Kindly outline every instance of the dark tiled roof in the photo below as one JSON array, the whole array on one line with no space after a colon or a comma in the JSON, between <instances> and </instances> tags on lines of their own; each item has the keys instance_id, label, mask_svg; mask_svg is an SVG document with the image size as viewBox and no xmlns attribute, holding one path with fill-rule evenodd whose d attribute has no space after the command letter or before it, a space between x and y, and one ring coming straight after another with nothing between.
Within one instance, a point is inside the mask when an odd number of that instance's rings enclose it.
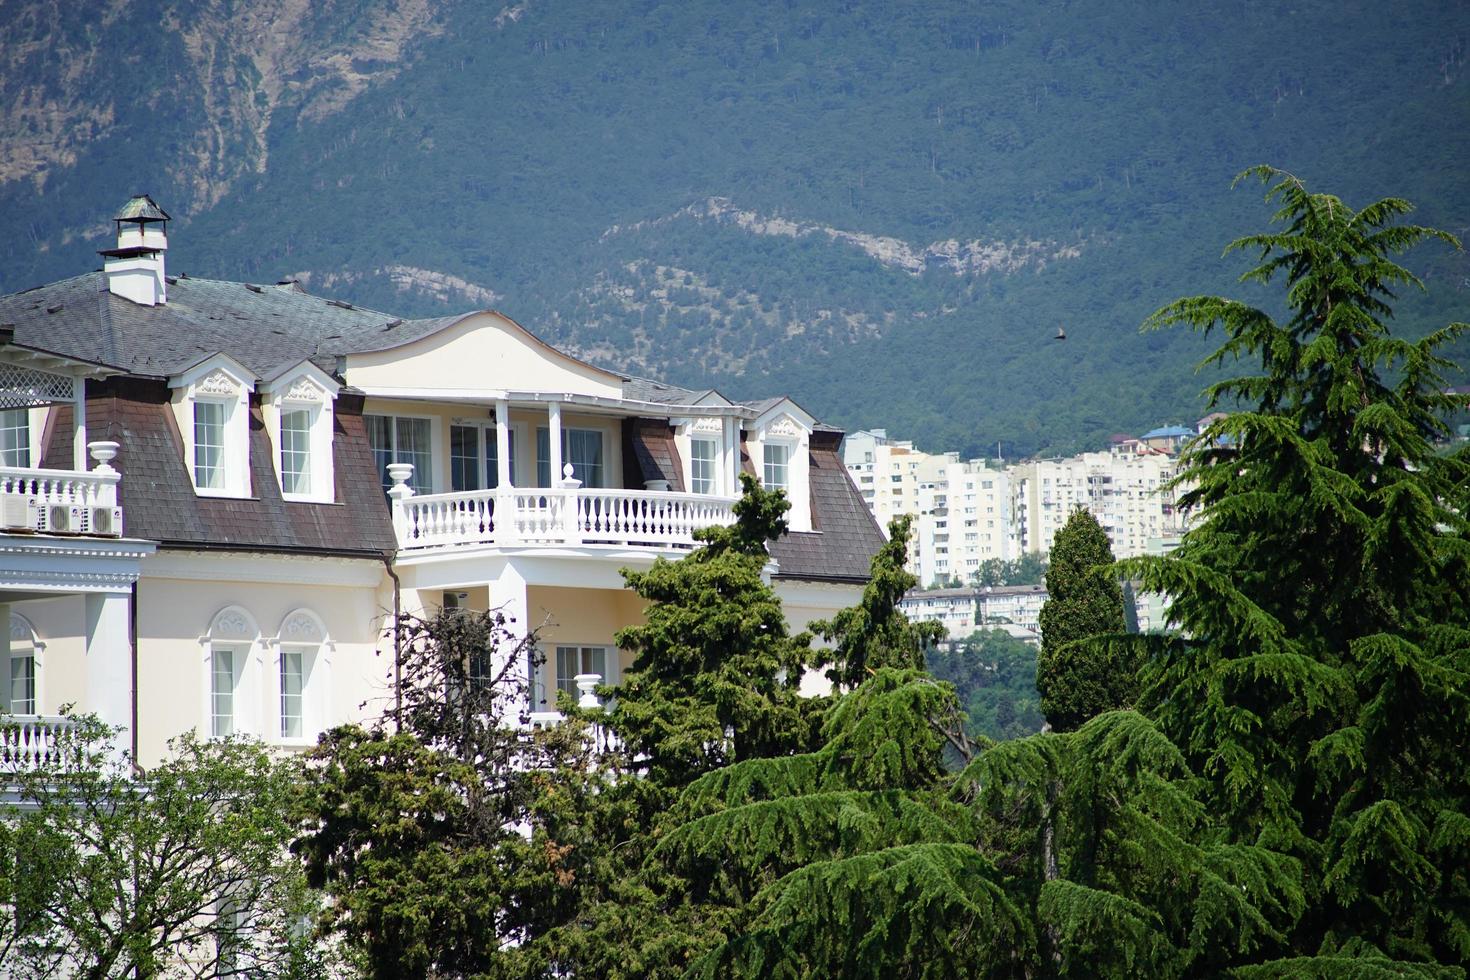
<instances>
[{"instance_id":1,"label":"dark tiled roof","mask_svg":"<svg viewBox=\"0 0 1470 980\"><path fill-rule=\"evenodd\" d=\"M330 372L338 354L392 348L441 330L459 317L404 321L384 313L312 296L294 284L262 285L180 277L169 280L167 303L148 308L108 292L104 273L94 272L0 298L0 323L14 322L16 343L118 367L138 375L160 377L175 374L220 351L230 355L265 380L308 358Z\"/></svg>"},{"instance_id":2,"label":"dark tiled roof","mask_svg":"<svg viewBox=\"0 0 1470 980\"><path fill-rule=\"evenodd\" d=\"M845 469L839 454L840 435L813 432L810 442L810 482L814 532L790 532L771 544L771 553L778 563L777 578L851 582L866 581L869 576L871 560L884 543L882 534ZM741 462L750 465L747 455Z\"/></svg>"},{"instance_id":3,"label":"dark tiled roof","mask_svg":"<svg viewBox=\"0 0 1470 980\"><path fill-rule=\"evenodd\" d=\"M646 481L659 479L668 481L672 490L684 492L683 468L676 449L673 430L665 419L634 418L624 420L624 439L625 463L625 482L631 489L643 489Z\"/></svg>"},{"instance_id":4,"label":"dark tiled roof","mask_svg":"<svg viewBox=\"0 0 1470 980\"><path fill-rule=\"evenodd\" d=\"M362 398L341 394L335 404L333 444L337 504L286 502L274 475L272 451L257 406L252 406L250 424L252 499L197 497L185 467L184 448L168 403L170 392L161 382L132 379L111 379L100 384L89 384L87 414L90 438L115 440L121 445L115 464L123 475L120 487L126 534L158 541L164 546L301 552L378 558L393 551L395 544L388 507L383 497L361 414ZM42 465L70 468L72 433L71 406L57 405Z\"/></svg>"},{"instance_id":5,"label":"dark tiled roof","mask_svg":"<svg viewBox=\"0 0 1470 980\"><path fill-rule=\"evenodd\" d=\"M170 216L159 207L148 194L132 196L123 206L113 220L122 221L146 221L169 220Z\"/></svg>"},{"instance_id":6,"label":"dark tiled roof","mask_svg":"<svg viewBox=\"0 0 1470 980\"><path fill-rule=\"evenodd\" d=\"M707 392L700 392L648 379L636 378L624 378L622 385L622 394L625 399L662 404L681 405L691 405Z\"/></svg>"}]
</instances>

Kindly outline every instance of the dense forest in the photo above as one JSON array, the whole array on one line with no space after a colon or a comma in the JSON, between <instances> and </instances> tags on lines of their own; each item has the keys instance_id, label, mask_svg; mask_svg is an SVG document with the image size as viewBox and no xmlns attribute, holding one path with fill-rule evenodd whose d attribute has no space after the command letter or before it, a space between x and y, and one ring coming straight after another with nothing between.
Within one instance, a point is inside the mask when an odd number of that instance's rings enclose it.
<instances>
[{"instance_id":1,"label":"dense forest","mask_svg":"<svg viewBox=\"0 0 1470 980\"><path fill-rule=\"evenodd\" d=\"M110 213L131 193L149 191L174 215L171 270L256 281L299 276L309 289L408 316L494 305L544 336L609 366L747 397L786 391L822 418L972 454L999 444L1007 456L1099 444L1108 434L1198 417L1202 339L1182 332L1138 333L1138 323L1183 288L1223 288L1245 265L1219 262L1217 243L1241 232L1250 203L1229 178L1262 158L1339 191L1349 204L1390 192L1418 201L1423 222L1457 231L1470 226L1470 195L1458 163L1470 156L1465 63L1470 7L1432 2L1163 3L990 2L717 4L713 2L479 5L448 0L121 4L83 19L48 1L0 7L9 40L0 77L0 202L10 234L0 239L0 291L20 289L95 267ZM1398 303L1401 330L1414 337L1464 305L1470 261L1443 248L1414 257L1428 290Z\"/></svg>"}]
</instances>

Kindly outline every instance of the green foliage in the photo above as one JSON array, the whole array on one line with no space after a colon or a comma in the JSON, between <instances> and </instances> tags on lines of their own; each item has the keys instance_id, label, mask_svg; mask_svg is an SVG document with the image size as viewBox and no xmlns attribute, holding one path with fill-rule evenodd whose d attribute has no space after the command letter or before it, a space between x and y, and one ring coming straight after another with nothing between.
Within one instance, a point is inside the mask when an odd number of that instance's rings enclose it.
<instances>
[{"instance_id":1,"label":"green foliage","mask_svg":"<svg viewBox=\"0 0 1470 980\"><path fill-rule=\"evenodd\" d=\"M300 927L318 912L316 900L306 889L299 868L286 852L299 785L296 765L274 759L261 745L240 739L202 741L186 734L170 744L171 759L153 769L136 771L117 747L116 733L91 716L81 716L57 734L55 751L44 766L9 766L0 778L14 791L18 808L0 823L0 955L10 976L72 976L83 978L172 975L184 971L196 977L234 976L236 964L251 964L251 974L269 978L302 978L325 975L330 963Z\"/></svg>"},{"instance_id":2,"label":"green foliage","mask_svg":"<svg viewBox=\"0 0 1470 980\"><path fill-rule=\"evenodd\" d=\"M1027 552L1015 559L1008 560L999 558L987 559L981 563L978 570L972 575L970 584L978 586L1033 585L1043 584L1047 570L1048 558L1039 552Z\"/></svg>"},{"instance_id":3,"label":"green foliage","mask_svg":"<svg viewBox=\"0 0 1470 980\"><path fill-rule=\"evenodd\" d=\"M1036 688L1037 650L1035 644L1012 636L1002 629L978 630L969 637L954 642L949 649L930 650L926 656L928 668L937 679L953 685L966 718L965 730L971 737L1001 740L1020 737L1040 731L1043 719Z\"/></svg>"},{"instance_id":4,"label":"green foliage","mask_svg":"<svg viewBox=\"0 0 1470 980\"><path fill-rule=\"evenodd\" d=\"M862 682L872 670L883 667L923 669L924 649L943 638L943 627L937 622L912 623L898 607L902 599L919 581L905 569L908 542L913 519L910 515L900 515L890 522L887 540L872 561L869 578L859 604L841 611L830 621L812 622L812 631L832 645L831 659L835 665L827 672L828 679L838 688L851 688Z\"/></svg>"},{"instance_id":5,"label":"green foliage","mask_svg":"<svg viewBox=\"0 0 1470 980\"><path fill-rule=\"evenodd\" d=\"M797 693L802 673L811 658L808 634L789 635L779 599L761 577L768 558L765 543L785 531L788 503L781 491L764 491L750 475L742 474L744 494L736 506L736 523L697 532L704 546L678 562L659 560L647 572L623 571L627 586L648 602L645 624L618 631L617 645L636 656L624 677L608 722L658 786L678 786L709 770L743 759L785 754L807 747L812 737L811 705Z\"/></svg>"},{"instance_id":6,"label":"green foliage","mask_svg":"<svg viewBox=\"0 0 1470 980\"><path fill-rule=\"evenodd\" d=\"M1046 573L1047 597L1040 614L1041 644L1036 677L1043 712L1054 729L1070 731L1097 714L1130 704L1136 692L1136 665L1131 644L1088 642L1096 638L1123 634L1126 626L1122 590L1111 567L1114 561L1108 537L1091 513L1078 508L1056 535Z\"/></svg>"},{"instance_id":7,"label":"green foliage","mask_svg":"<svg viewBox=\"0 0 1470 980\"><path fill-rule=\"evenodd\" d=\"M575 911L583 871L599 852L578 847L586 838L585 815L605 783L604 774L591 764L585 726L576 721L549 734L528 734L517 715L525 703L526 658L535 650L535 635L519 636L503 613L447 610L427 621L408 615L398 621L399 699L387 715L368 727L344 726L325 734L312 756L311 789L300 811L303 825L293 845L312 885L330 897L323 928L341 939L364 976L515 977L544 971L559 949L543 938Z\"/></svg>"},{"instance_id":8,"label":"green foliage","mask_svg":"<svg viewBox=\"0 0 1470 980\"><path fill-rule=\"evenodd\" d=\"M1453 239L1440 231L1396 223L1410 205L1391 197L1356 211L1334 196L1309 193L1297 178L1270 167L1247 172L1267 183L1281 230L1240 239L1230 247L1258 253L1249 281L1285 280L1290 315L1285 319L1219 296L1183 299L1159 311L1150 324L1186 323L1225 335L1211 362L1247 361L1259 370L1211 386L1212 401L1248 405L1214 423L1182 456L1181 500L1202 518L1173 558L1124 562L1145 587L1170 594L1182 635L1154 647L1140 702L1205 778L1202 796L1227 842L1261 842L1303 864L1310 913L1291 924L1279 947L1292 967L1266 966L1251 975L1336 975L1342 955L1357 958L1350 975L1411 975L1420 963L1470 960L1470 883L1461 871L1462 815L1470 810L1470 785L1460 749L1470 738L1470 628L1466 557L1466 452L1439 453L1434 444L1463 400L1445 394L1443 347L1465 327L1455 323L1415 343L1392 336L1386 326L1394 290L1418 281L1392 257L1419 241Z\"/></svg>"}]
</instances>

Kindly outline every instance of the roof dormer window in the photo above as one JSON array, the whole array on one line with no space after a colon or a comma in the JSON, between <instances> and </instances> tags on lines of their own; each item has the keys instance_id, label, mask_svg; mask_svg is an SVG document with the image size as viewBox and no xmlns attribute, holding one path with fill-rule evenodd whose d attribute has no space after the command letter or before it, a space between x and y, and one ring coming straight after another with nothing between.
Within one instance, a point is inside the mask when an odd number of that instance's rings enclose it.
<instances>
[{"instance_id":1,"label":"roof dormer window","mask_svg":"<svg viewBox=\"0 0 1470 980\"><path fill-rule=\"evenodd\" d=\"M767 489L783 491L792 506L787 515L790 531L808 532L813 529L812 521L809 446L814 419L789 400L783 400L747 426L753 443L750 447L751 460Z\"/></svg>"},{"instance_id":2,"label":"roof dormer window","mask_svg":"<svg viewBox=\"0 0 1470 980\"><path fill-rule=\"evenodd\" d=\"M249 429L249 395L255 386L249 372L227 355L216 354L171 380L169 385L175 389L174 408L185 451L185 463L196 492L199 496L249 497L251 492L248 443Z\"/></svg>"},{"instance_id":3,"label":"roof dormer window","mask_svg":"<svg viewBox=\"0 0 1470 980\"><path fill-rule=\"evenodd\" d=\"M283 498L289 501L331 503L334 499L334 473L332 448L333 402L340 386L329 375L307 362L302 362L263 386L262 412L275 449L275 464Z\"/></svg>"}]
</instances>

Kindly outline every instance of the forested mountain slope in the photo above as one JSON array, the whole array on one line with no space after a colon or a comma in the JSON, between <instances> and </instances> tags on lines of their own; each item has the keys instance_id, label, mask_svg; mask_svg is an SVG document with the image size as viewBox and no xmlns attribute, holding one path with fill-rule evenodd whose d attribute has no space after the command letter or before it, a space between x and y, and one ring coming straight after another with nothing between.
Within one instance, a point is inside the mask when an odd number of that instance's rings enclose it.
<instances>
[{"instance_id":1,"label":"forested mountain slope","mask_svg":"<svg viewBox=\"0 0 1470 980\"><path fill-rule=\"evenodd\" d=\"M743 396L787 390L818 415L847 426L881 425L937 448L1014 453L1067 448L1198 413L1200 337L1136 332L1148 312L1203 283L1237 290L1217 259L1225 241L1259 223L1255 187L1229 190L1230 176L1250 163L1271 162L1361 204L1389 193L1416 201L1422 222L1459 231L1470 227L1470 87L1465 63L1470 4L1325 0L1188 4L995 2L730 4L709 2L485 5L438 0L113 3L79 14L71 4L0 0L0 228L0 290L12 291L95 266L110 233L105 219L131 192L150 191L174 216L170 270L260 280L296 276L314 290L413 316L494 304L545 337L611 366ZM1465 317L1470 261L1444 248L1416 255L1430 291L1397 306L1409 333Z\"/></svg>"}]
</instances>

